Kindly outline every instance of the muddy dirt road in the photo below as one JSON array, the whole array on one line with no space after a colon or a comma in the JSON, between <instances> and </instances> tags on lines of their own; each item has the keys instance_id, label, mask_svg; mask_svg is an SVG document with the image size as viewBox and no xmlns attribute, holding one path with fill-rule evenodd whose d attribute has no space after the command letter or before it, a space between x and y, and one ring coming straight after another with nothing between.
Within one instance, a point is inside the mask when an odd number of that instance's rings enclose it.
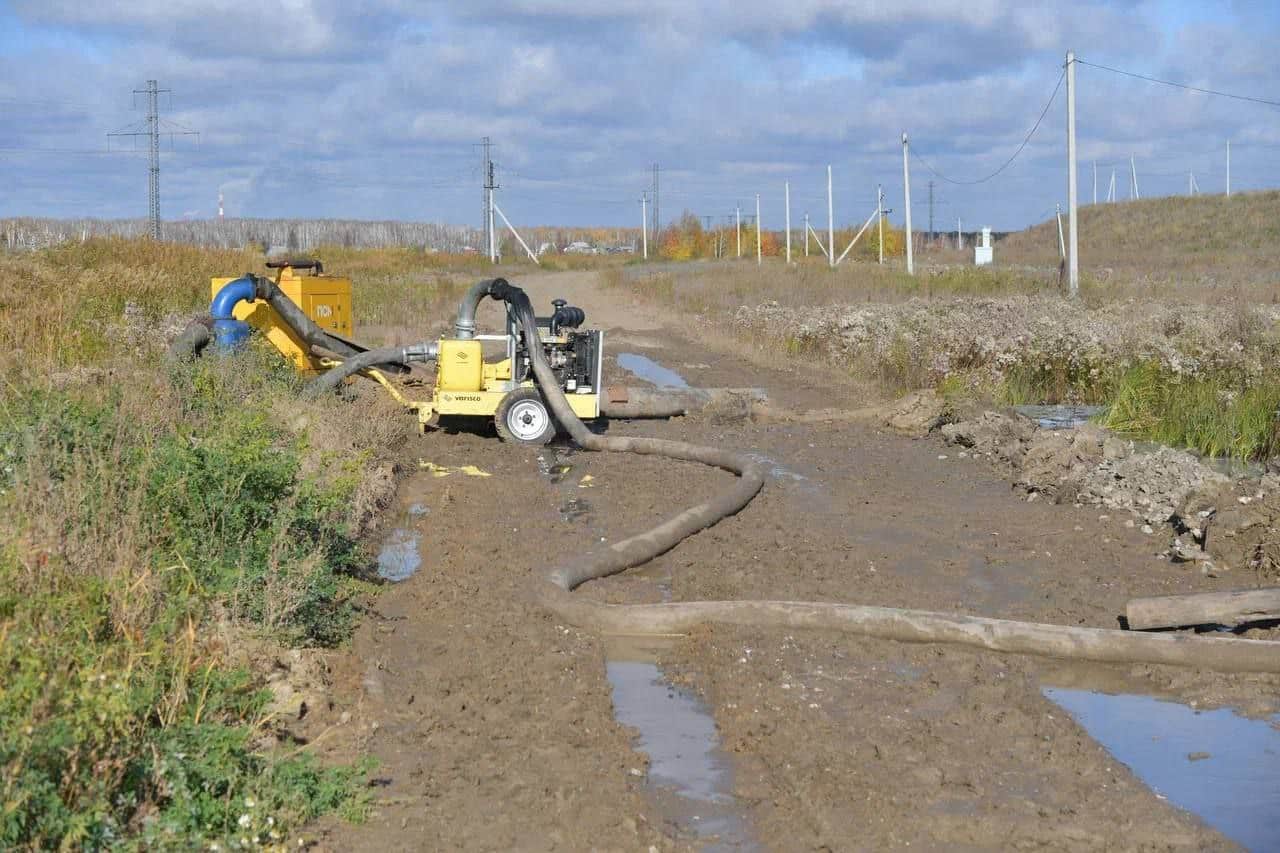
<instances>
[{"instance_id":1,"label":"muddy dirt road","mask_svg":"<svg viewBox=\"0 0 1280 853\"><path fill-rule=\"evenodd\" d=\"M653 458L576 453L568 446L537 451L501 444L491 435L440 432L416 440L404 464L414 467L385 526L389 557L409 579L388 587L348 653L331 655L327 701L299 725L337 757L375 756L377 812L365 826L324 824L312 833L321 848L338 850L767 849L1236 849L1236 842L1152 791L1043 692L1055 685L1077 694L1107 688L1211 705L1243 703L1264 711L1280 683L1262 676L1213 677L1155 667L1069 669L1052 661L865 640L830 634L718 628L658 645L605 639L561 625L527 602L533 579L558 555L635 532L716 491L728 474ZM637 571L586 586L579 594L615 601L776 598L858 602L1112 628L1130 596L1231 587L1242 578L1212 578L1156 558L1153 539L1093 510L1026 502L995 472L933 439L908 440L863 425L780 422L701 416L666 422L614 422L608 429L748 449L771 461L774 475L750 507ZM624 289L601 290L593 273L571 273L523 279L539 308L558 295L587 310L589 325L605 328L610 380L636 381L616 358L640 355L698 385L763 386L778 404L796 410L859 406L866 392L848 376L791 362L772 366L764 354L736 354L708 329L635 302ZM1210 755L1176 755L1179 773ZM1202 785L1224 786L1222 770ZM643 358L623 362L644 373Z\"/></svg>"}]
</instances>

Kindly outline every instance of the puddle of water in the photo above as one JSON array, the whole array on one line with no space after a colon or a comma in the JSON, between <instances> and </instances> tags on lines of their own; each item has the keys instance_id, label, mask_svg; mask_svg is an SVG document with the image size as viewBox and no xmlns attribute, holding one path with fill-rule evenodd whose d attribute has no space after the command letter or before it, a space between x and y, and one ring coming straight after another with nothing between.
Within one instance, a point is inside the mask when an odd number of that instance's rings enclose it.
<instances>
[{"instance_id":1,"label":"puddle of water","mask_svg":"<svg viewBox=\"0 0 1280 853\"><path fill-rule=\"evenodd\" d=\"M1026 405L1013 407L1017 413L1037 422L1041 428L1054 430L1077 428L1104 411L1104 407L1098 406L1070 405Z\"/></svg>"},{"instance_id":2,"label":"puddle of water","mask_svg":"<svg viewBox=\"0 0 1280 853\"><path fill-rule=\"evenodd\" d=\"M1161 797L1201 818L1205 823L1250 850L1274 850L1280 835L1280 720L1250 720L1228 709L1198 711L1179 703L1148 696L1050 687L1042 688L1045 695L1070 713L1090 734Z\"/></svg>"},{"instance_id":3,"label":"puddle of water","mask_svg":"<svg viewBox=\"0 0 1280 853\"><path fill-rule=\"evenodd\" d=\"M728 756L720 749L717 730L710 712L697 697L667 682L653 659L653 651L611 644L606 663L616 719L639 732L638 749L649 755L649 783L654 786L655 802L664 815L684 830L708 842L704 850L732 850L759 849L739 805L732 794L732 770Z\"/></svg>"},{"instance_id":4,"label":"puddle of water","mask_svg":"<svg viewBox=\"0 0 1280 853\"><path fill-rule=\"evenodd\" d=\"M384 579L393 582L401 582L412 576L421 566L421 557L419 551L419 536L411 531L401 528L394 529L385 541L377 557L378 575Z\"/></svg>"},{"instance_id":5,"label":"puddle of water","mask_svg":"<svg viewBox=\"0 0 1280 853\"><path fill-rule=\"evenodd\" d=\"M618 365L634 375L659 387L689 388L687 381L678 373L663 366L646 356L633 353L618 353L617 358Z\"/></svg>"}]
</instances>

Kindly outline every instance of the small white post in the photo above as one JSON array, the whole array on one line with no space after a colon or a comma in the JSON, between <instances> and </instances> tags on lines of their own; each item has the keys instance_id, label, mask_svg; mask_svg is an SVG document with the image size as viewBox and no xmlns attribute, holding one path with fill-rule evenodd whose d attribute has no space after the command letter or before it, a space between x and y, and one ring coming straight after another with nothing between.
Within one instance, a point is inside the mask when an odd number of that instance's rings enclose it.
<instances>
[{"instance_id":1,"label":"small white post","mask_svg":"<svg viewBox=\"0 0 1280 853\"><path fill-rule=\"evenodd\" d=\"M1226 144L1226 193L1227 197L1231 197L1231 143L1229 139Z\"/></svg>"},{"instance_id":2,"label":"small white post","mask_svg":"<svg viewBox=\"0 0 1280 853\"><path fill-rule=\"evenodd\" d=\"M883 190L882 185L878 185L877 190L877 205L879 240L879 264L883 266L884 260L884 219Z\"/></svg>"},{"instance_id":3,"label":"small white post","mask_svg":"<svg viewBox=\"0 0 1280 853\"><path fill-rule=\"evenodd\" d=\"M761 228L760 207L760 197L758 193L756 195L756 211L755 224L756 238L757 260L759 266L762 262Z\"/></svg>"},{"instance_id":4,"label":"small white post","mask_svg":"<svg viewBox=\"0 0 1280 853\"><path fill-rule=\"evenodd\" d=\"M1136 159L1131 154L1131 198L1134 200L1139 200L1140 196L1138 180L1136 172Z\"/></svg>"},{"instance_id":5,"label":"small white post","mask_svg":"<svg viewBox=\"0 0 1280 853\"><path fill-rule=\"evenodd\" d=\"M643 259L647 260L647 194L642 194L641 204L642 206L642 243Z\"/></svg>"},{"instance_id":6,"label":"small white post","mask_svg":"<svg viewBox=\"0 0 1280 853\"><path fill-rule=\"evenodd\" d=\"M805 234L804 254L806 258L809 257L809 233L810 229L809 222L809 217L807 213L804 214Z\"/></svg>"},{"instance_id":7,"label":"small white post","mask_svg":"<svg viewBox=\"0 0 1280 853\"><path fill-rule=\"evenodd\" d=\"M832 180L832 166L828 165L827 199L828 203L828 247L827 254L830 265L833 269L835 265L834 256L834 230L833 207Z\"/></svg>"},{"instance_id":8,"label":"small white post","mask_svg":"<svg viewBox=\"0 0 1280 853\"><path fill-rule=\"evenodd\" d=\"M737 240L737 257L741 258L742 251L741 246L741 221L740 206L736 206L735 209L736 224Z\"/></svg>"},{"instance_id":9,"label":"small white post","mask_svg":"<svg viewBox=\"0 0 1280 853\"><path fill-rule=\"evenodd\" d=\"M1066 255L1066 251L1060 204L1056 204L1056 218L1057 222L1060 247L1060 259L1065 261Z\"/></svg>"},{"instance_id":10,"label":"small white post","mask_svg":"<svg viewBox=\"0 0 1280 853\"><path fill-rule=\"evenodd\" d=\"M908 157L909 153L909 145L907 132L903 132L902 137L904 184L906 261L908 275L914 275L913 257L910 186Z\"/></svg>"},{"instance_id":11,"label":"small white post","mask_svg":"<svg viewBox=\"0 0 1280 853\"><path fill-rule=\"evenodd\" d=\"M786 261L788 265L791 263L791 240L792 236L791 231L790 203L789 196L789 182L784 182L785 208L786 246Z\"/></svg>"},{"instance_id":12,"label":"small white post","mask_svg":"<svg viewBox=\"0 0 1280 853\"><path fill-rule=\"evenodd\" d=\"M1066 53L1066 68L1068 124L1068 216L1071 239L1069 246L1068 277L1068 293L1071 298L1078 296L1079 282L1079 257L1076 140L1075 59L1073 50Z\"/></svg>"}]
</instances>

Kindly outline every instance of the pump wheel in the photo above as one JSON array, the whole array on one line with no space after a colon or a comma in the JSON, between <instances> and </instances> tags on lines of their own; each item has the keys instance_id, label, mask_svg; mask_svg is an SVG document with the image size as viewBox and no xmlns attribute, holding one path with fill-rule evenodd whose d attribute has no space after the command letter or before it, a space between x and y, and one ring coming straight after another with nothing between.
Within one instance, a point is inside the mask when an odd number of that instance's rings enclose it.
<instances>
[{"instance_id":1,"label":"pump wheel","mask_svg":"<svg viewBox=\"0 0 1280 853\"><path fill-rule=\"evenodd\" d=\"M545 445L557 434L557 428L551 414L541 396L535 388L518 388L507 394L500 403L495 414L495 423L498 434L504 441L536 446Z\"/></svg>"}]
</instances>

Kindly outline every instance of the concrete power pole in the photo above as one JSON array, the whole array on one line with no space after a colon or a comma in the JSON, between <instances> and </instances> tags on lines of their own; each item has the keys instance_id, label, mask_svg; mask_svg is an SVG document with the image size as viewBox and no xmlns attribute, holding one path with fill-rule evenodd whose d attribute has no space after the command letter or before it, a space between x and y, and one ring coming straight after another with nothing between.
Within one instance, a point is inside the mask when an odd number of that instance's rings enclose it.
<instances>
[{"instance_id":1,"label":"concrete power pole","mask_svg":"<svg viewBox=\"0 0 1280 853\"><path fill-rule=\"evenodd\" d=\"M647 212L647 198L646 194L642 193L641 203L642 209L642 258L647 260L647 235L648 231Z\"/></svg>"},{"instance_id":2,"label":"concrete power pole","mask_svg":"<svg viewBox=\"0 0 1280 853\"><path fill-rule=\"evenodd\" d=\"M486 187L488 203L487 217L488 249L490 262L496 263L498 258L496 234L494 226L494 209L495 205L494 192L498 187L495 178L495 170L493 160L486 157L488 169L486 179Z\"/></svg>"},{"instance_id":3,"label":"concrete power pole","mask_svg":"<svg viewBox=\"0 0 1280 853\"><path fill-rule=\"evenodd\" d=\"M1136 159L1131 155L1131 197L1134 201L1140 199L1138 180L1136 172Z\"/></svg>"},{"instance_id":4,"label":"concrete power pole","mask_svg":"<svg viewBox=\"0 0 1280 853\"><path fill-rule=\"evenodd\" d=\"M757 260L759 266L762 262L762 245L760 209L760 197L758 193L756 195L756 209L755 224L756 238Z\"/></svg>"},{"instance_id":5,"label":"concrete power pole","mask_svg":"<svg viewBox=\"0 0 1280 853\"><path fill-rule=\"evenodd\" d=\"M905 219L905 243L907 274L914 275L911 210L910 184L908 159L909 155L909 143L908 136L905 131L902 135L904 184Z\"/></svg>"},{"instance_id":6,"label":"concrete power pole","mask_svg":"<svg viewBox=\"0 0 1280 853\"><path fill-rule=\"evenodd\" d=\"M107 134L108 138L116 137L147 138L149 151L148 208L149 230L153 239L159 240L161 236L159 198L159 191L161 119L159 113L159 96L172 90L159 88L157 80L146 80L146 88L133 90L134 95L145 94L147 98L147 114L145 130L123 130ZM184 129L162 131L171 135L192 135L199 136L198 132Z\"/></svg>"},{"instance_id":7,"label":"concrete power pole","mask_svg":"<svg viewBox=\"0 0 1280 853\"><path fill-rule=\"evenodd\" d=\"M736 238L736 256L740 259L742 254L741 239L741 217L740 206L735 206Z\"/></svg>"},{"instance_id":8,"label":"concrete power pole","mask_svg":"<svg viewBox=\"0 0 1280 853\"><path fill-rule=\"evenodd\" d=\"M791 221L789 191L789 182L784 182L785 211L786 245L786 261L789 266L791 262Z\"/></svg>"},{"instance_id":9,"label":"concrete power pole","mask_svg":"<svg viewBox=\"0 0 1280 853\"><path fill-rule=\"evenodd\" d=\"M1073 298L1078 295L1079 285L1078 201L1077 194L1076 127L1075 55L1073 51L1068 51L1066 57L1067 109L1068 139L1068 219L1070 234L1070 240L1068 266L1068 295Z\"/></svg>"},{"instance_id":10,"label":"concrete power pole","mask_svg":"<svg viewBox=\"0 0 1280 853\"><path fill-rule=\"evenodd\" d=\"M805 258L809 257L809 233L810 229L809 222L809 216L806 211L804 215L804 224L805 222L804 233L805 237L804 252Z\"/></svg>"},{"instance_id":11,"label":"concrete power pole","mask_svg":"<svg viewBox=\"0 0 1280 853\"><path fill-rule=\"evenodd\" d=\"M828 235L829 239L827 253L830 267L834 268L835 264L834 245L834 227L833 204L832 177L832 167L828 165L827 197L828 205Z\"/></svg>"},{"instance_id":12,"label":"concrete power pole","mask_svg":"<svg viewBox=\"0 0 1280 853\"><path fill-rule=\"evenodd\" d=\"M882 266L884 262L884 209L883 201L884 197L882 185L878 185L877 190L877 207L878 229L879 257L879 264Z\"/></svg>"}]
</instances>

